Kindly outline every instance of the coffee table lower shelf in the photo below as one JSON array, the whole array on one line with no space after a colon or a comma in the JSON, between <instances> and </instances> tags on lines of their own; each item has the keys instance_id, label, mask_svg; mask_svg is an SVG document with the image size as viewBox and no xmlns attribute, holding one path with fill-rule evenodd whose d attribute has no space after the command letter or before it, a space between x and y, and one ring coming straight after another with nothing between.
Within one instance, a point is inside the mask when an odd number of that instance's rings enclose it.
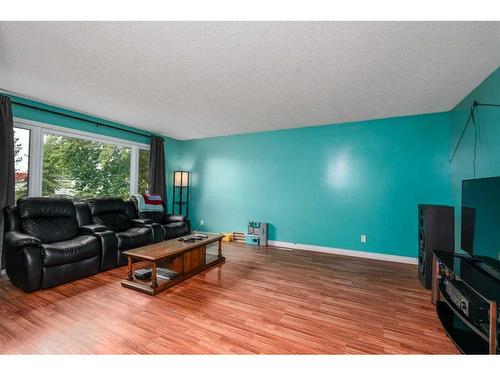
<instances>
[{"instance_id":1,"label":"coffee table lower shelf","mask_svg":"<svg viewBox=\"0 0 500 375\"><path fill-rule=\"evenodd\" d=\"M206 254L205 264L187 272L179 274L171 280L157 279L157 286L154 288L151 287L151 280L141 280L134 277L133 280L122 280L122 286L151 295L155 295L187 279L207 269L225 261L225 257L221 255Z\"/></svg>"}]
</instances>

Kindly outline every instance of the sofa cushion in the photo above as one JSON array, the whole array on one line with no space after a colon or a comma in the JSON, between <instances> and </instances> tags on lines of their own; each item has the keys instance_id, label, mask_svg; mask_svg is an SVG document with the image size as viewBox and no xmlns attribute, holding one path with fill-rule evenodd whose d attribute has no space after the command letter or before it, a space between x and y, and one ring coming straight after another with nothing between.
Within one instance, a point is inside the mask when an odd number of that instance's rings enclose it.
<instances>
[{"instance_id":1,"label":"sofa cushion","mask_svg":"<svg viewBox=\"0 0 500 375\"><path fill-rule=\"evenodd\" d=\"M76 237L79 234L78 223L76 219L76 211L72 201L64 199L37 197L19 199L17 206L23 232L29 235L40 239L44 243L63 241Z\"/></svg>"},{"instance_id":2,"label":"sofa cushion","mask_svg":"<svg viewBox=\"0 0 500 375\"><path fill-rule=\"evenodd\" d=\"M70 220L69 218L61 217L57 217L49 218L41 217L39 218L33 218L24 220L22 226L23 232L29 235L40 239L42 243L49 243L63 241L76 237L79 233L78 226L76 220Z\"/></svg>"},{"instance_id":3,"label":"sofa cushion","mask_svg":"<svg viewBox=\"0 0 500 375\"><path fill-rule=\"evenodd\" d=\"M37 217L75 217L75 208L73 202L67 199L40 197L30 197L26 198L22 198L18 200L17 204L19 215L22 219Z\"/></svg>"},{"instance_id":4,"label":"sofa cushion","mask_svg":"<svg viewBox=\"0 0 500 375\"><path fill-rule=\"evenodd\" d=\"M87 200L92 215L96 215L104 213L117 212L121 212L126 213L126 209L125 202L120 198L92 198Z\"/></svg>"},{"instance_id":5,"label":"sofa cushion","mask_svg":"<svg viewBox=\"0 0 500 375\"><path fill-rule=\"evenodd\" d=\"M188 223L186 222L173 222L171 223L162 225L165 231L165 239L171 239L183 236L189 234L188 231Z\"/></svg>"},{"instance_id":6,"label":"sofa cushion","mask_svg":"<svg viewBox=\"0 0 500 375\"><path fill-rule=\"evenodd\" d=\"M131 228L125 231L120 232L116 234L118 238L118 247L121 251L139 247L142 246L153 243L153 235L151 229L148 227L134 227L136 228Z\"/></svg>"},{"instance_id":7,"label":"sofa cushion","mask_svg":"<svg viewBox=\"0 0 500 375\"><path fill-rule=\"evenodd\" d=\"M104 213L97 215L93 216L93 223L105 226L111 230L115 232L120 232L128 230L130 227L130 222L128 217L126 213L116 212L112 212L110 213Z\"/></svg>"},{"instance_id":8,"label":"sofa cushion","mask_svg":"<svg viewBox=\"0 0 500 375\"><path fill-rule=\"evenodd\" d=\"M100 257L96 256L91 258L86 259L76 262L47 267L43 267L40 287L44 289L90 276L96 274L99 270L99 263Z\"/></svg>"},{"instance_id":9,"label":"sofa cushion","mask_svg":"<svg viewBox=\"0 0 500 375\"><path fill-rule=\"evenodd\" d=\"M93 223L103 225L115 232L120 232L128 230L130 228L130 224L125 203L122 198L92 198L87 201L92 215L92 219Z\"/></svg>"},{"instance_id":10,"label":"sofa cushion","mask_svg":"<svg viewBox=\"0 0 500 375\"><path fill-rule=\"evenodd\" d=\"M42 253L42 261L44 266L52 266L70 263L94 257L100 255L100 248L99 241L94 236L88 235L79 236L69 240L51 243L42 245L43 250Z\"/></svg>"},{"instance_id":11,"label":"sofa cushion","mask_svg":"<svg viewBox=\"0 0 500 375\"><path fill-rule=\"evenodd\" d=\"M155 223L162 224L166 223L165 222L165 214L162 212L140 212L139 211L138 216L143 219L148 219Z\"/></svg>"}]
</instances>

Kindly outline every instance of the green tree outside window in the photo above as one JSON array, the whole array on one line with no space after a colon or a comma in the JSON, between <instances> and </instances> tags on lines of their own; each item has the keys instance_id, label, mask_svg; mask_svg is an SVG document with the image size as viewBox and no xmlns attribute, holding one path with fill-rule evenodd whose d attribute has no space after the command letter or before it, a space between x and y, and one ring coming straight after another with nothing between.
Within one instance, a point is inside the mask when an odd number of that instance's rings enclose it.
<instances>
[{"instance_id":1,"label":"green tree outside window","mask_svg":"<svg viewBox=\"0 0 500 375\"><path fill-rule=\"evenodd\" d=\"M127 147L108 144L75 138L55 135L45 135L43 150L43 168L42 195L65 194L84 199L92 197L117 196L126 199L130 193L130 171L131 149Z\"/></svg>"}]
</instances>

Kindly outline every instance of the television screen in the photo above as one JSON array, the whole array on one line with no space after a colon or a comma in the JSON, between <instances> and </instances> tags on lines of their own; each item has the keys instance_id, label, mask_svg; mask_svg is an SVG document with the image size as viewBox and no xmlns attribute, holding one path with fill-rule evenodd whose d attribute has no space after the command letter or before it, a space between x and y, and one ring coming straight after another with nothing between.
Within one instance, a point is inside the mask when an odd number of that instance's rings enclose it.
<instances>
[{"instance_id":1,"label":"television screen","mask_svg":"<svg viewBox=\"0 0 500 375\"><path fill-rule=\"evenodd\" d=\"M463 180L462 185L461 237L461 249L475 256L482 256L492 258L496 260L500 260L500 177Z\"/></svg>"}]
</instances>

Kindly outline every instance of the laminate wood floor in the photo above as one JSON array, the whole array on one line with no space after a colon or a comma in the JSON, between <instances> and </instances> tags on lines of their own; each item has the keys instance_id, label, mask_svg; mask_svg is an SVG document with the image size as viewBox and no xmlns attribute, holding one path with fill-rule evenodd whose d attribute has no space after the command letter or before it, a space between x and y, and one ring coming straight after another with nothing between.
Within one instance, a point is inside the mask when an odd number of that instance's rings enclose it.
<instances>
[{"instance_id":1,"label":"laminate wood floor","mask_svg":"<svg viewBox=\"0 0 500 375\"><path fill-rule=\"evenodd\" d=\"M272 248L257 248L237 243L224 243L223 251L227 259L225 263L193 277L154 297L121 287L120 282L127 272L125 267L98 274L91 277L50 289L27 294L14 287L5 275L0 276L0 353L52 353L93 354L105 353L156 354L203 353L248 354L265 353L269 354L426 353L459 353L442 329L430 300L430 293L421 286L416 277L416 266L320 253Z\"/></svg>"}]
</instances>

